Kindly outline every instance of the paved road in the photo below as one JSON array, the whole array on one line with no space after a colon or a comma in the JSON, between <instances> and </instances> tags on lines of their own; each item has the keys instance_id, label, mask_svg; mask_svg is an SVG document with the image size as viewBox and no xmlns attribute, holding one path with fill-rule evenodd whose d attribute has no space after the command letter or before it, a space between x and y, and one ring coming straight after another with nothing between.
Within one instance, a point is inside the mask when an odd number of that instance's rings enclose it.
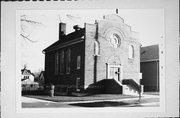
<instances>
[{"instance_id":1,"label":"paved road","mask_svg":"<svg viewBox=\"0 0 180 118\"><path fill-rule=\"evenodd\" d=\"M62 107L73 107L73 106L66 104L68 103L55 102L43 100L33 98L23 97L22 98L22 108L55 108L59 107L57 108Z\"/></svg>"},{"instance_id":2,"label":"paved road","mask_svg":"<svg viewBox=\"0 0 180 118\"><path fill-rule=\"evenodd\" d=\"M58 108L75 107L154 107L159 106L159 96L155 95L144 95L142 98L141 102L139 103L137 98L125 98L121 99L107 100L101 100L85 101L81 101L63 102L55 102L43 100L32 98L22 97L22 107L25 108Z\"/></svg>"}]
</instances>

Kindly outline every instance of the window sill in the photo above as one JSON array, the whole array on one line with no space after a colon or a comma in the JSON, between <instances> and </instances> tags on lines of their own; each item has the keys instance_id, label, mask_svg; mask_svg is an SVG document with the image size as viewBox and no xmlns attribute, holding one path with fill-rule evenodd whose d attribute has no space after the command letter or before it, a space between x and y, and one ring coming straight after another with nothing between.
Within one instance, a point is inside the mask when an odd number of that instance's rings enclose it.
<instances>
[{"instance_id":1,"label":"window sill","mask_svg":"<svg viewBox=\"0 0 180 118\"><path fill-rule=\"evenodd\" d=\"M68 75L71 73L69 72L65 73Z\"/></svg>"},{"instance_id":2,"label":"window sill","mask_svg":"<svg viewBox=\"0 0 180 118\"><path fill-rule=\"evenodd\" d=\"M64 73L60 73L60 75L64 75Z\"/></svg>"},{"instance_id":3,"label":"window sill","mask_svg":"<svg viewBox=\"0 0 180 118\"><path fill-rule=\"evenodd\" d=\"M94 56L101 56L99 55L91 55Z\"/></svg>"},{"instance_id":4,"label":"window sill","mask_svg":"<svg viewBox=\"0 0 180 118\"><path fill-rule=\"evenodd\" d=\"M130 60L134 60L134 58L127 58Z\"/></svg>"}]
</instances>

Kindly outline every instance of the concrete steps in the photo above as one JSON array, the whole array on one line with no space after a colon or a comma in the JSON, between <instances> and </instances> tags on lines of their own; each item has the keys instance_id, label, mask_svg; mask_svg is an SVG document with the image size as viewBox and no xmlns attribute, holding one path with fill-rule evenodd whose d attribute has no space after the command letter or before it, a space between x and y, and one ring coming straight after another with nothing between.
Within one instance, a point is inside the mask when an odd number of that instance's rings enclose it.
<instances>
[{"instance_id":1,"label":"concrete steps","mask_svg":"<svg viewBox=\"0 0 180 118\"><path fill-rule=\"evenodd\" d=\"M123 89L123 94L130 95L139 95L139 91L142 95L143 90L143 86L136 82L135 80L131 79L124 79L123 81L122 79Z\"/></svg>"}]
</instances>

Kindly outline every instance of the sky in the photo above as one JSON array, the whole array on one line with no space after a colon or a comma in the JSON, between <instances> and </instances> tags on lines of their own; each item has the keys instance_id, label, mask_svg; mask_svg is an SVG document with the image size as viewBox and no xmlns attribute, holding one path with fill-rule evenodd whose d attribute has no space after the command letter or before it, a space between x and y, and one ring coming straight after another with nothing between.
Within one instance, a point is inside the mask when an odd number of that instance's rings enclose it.
<instances>
[{"instance_id":1,"label":"sky","mask_svg":"<svg viewBox=\"0 0 180 118\"><path fill-rule=\"evenodd\" d=\"M44 62L45 58L43 52L41 51L53 43L58 40L59 33L59 22L63 22L67 24L66 33L69 33L73 31L73 25L77 24L81 27L84 27L84 23L93 23L97 20L101 20L104 15L111 14L115 14L117 10L113 9L101 9L97 10L20 10L19 18L38 22L36 23L29 23L22 21L19 27L20 29L18 33L27 36L30 41L20 36L21 46L21 69L26 65L28 70L29 68L33 72L44 70ZM164 33L164 17L162 9L118 9L118 15L123 18L125 23L129 25L133 31L138 32L139 34L140 43L144 46L152 45L161 43L163 41Z\"/></svg>"}]
</instances>

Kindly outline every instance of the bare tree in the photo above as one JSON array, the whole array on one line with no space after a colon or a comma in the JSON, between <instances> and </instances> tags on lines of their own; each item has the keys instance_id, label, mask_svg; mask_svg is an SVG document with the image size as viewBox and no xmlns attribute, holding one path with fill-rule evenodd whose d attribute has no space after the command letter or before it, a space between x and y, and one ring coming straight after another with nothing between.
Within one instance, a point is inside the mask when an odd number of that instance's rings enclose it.
<instances>
[{"instance_id":1,"label":"bare tree","mask_svg":"<svg viewBox=\"0 0 180 118\"><path fill-rule=\"evenodd\" d=\"M21 33L20 34L25 41L28 41L33 43L38 41L35 41L31 39L30 40L30 36L33 32L35 28L44 25L40 22L32 20L30 18L29 19L27 15L21 15L20 22L21 20Z\"/></svg>"}]
</instances>

